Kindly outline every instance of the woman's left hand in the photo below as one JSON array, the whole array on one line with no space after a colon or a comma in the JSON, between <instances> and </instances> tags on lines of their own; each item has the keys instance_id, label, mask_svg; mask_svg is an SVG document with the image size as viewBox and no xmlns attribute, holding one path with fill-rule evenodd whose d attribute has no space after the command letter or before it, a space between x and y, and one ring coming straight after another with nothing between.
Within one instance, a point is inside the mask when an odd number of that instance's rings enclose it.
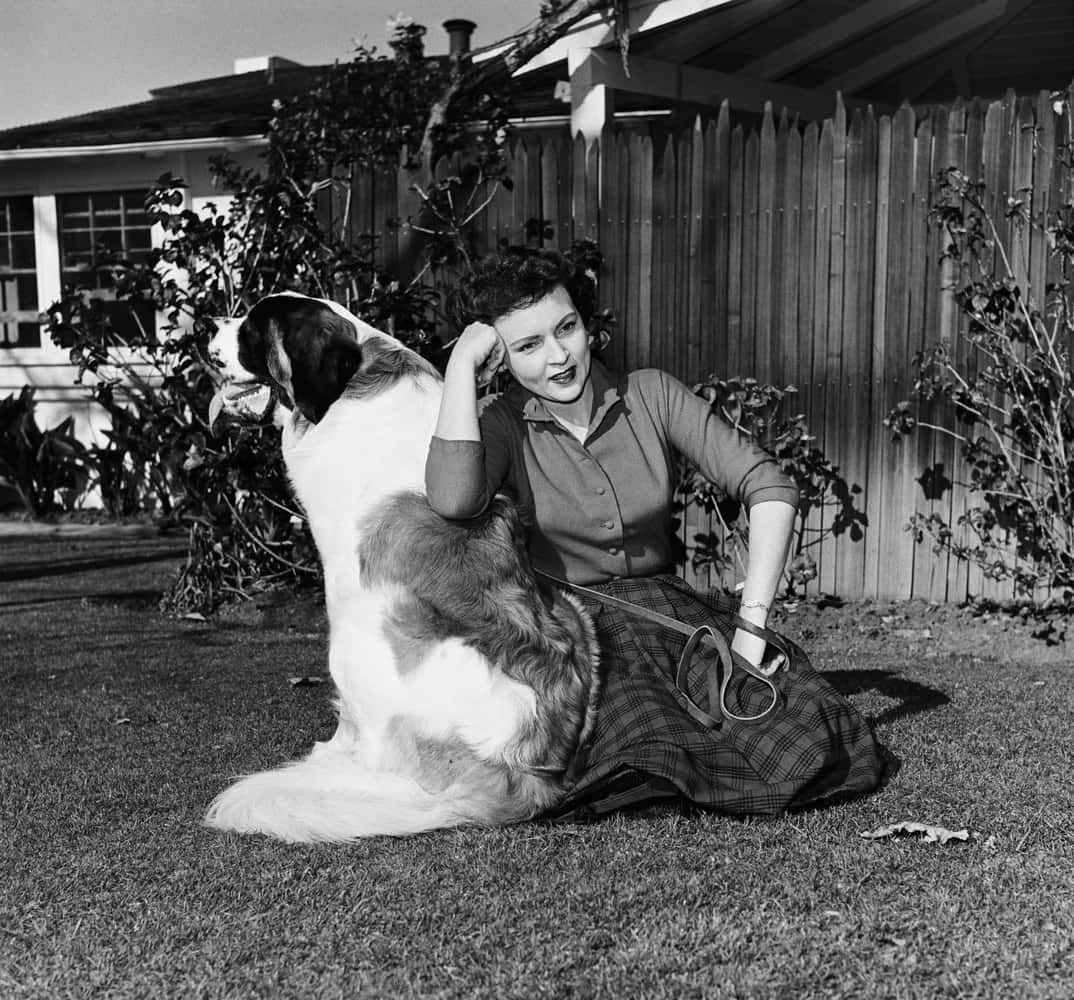
<instances>
[{"instance_id":1,"label":"woman's left hand","mask_svg":"<svg viewBox=\"0 0 1074 1000\"><path fill-rule=\"evenodd\" d=\"M777 653L773 659L765 662L764 657L767 645L764 639L739 628L735 633L731 645L732 651L741 656L751 664L767 674L772 674L784 665L785 659L783 653Z\"/></svg>"}]
</instances>

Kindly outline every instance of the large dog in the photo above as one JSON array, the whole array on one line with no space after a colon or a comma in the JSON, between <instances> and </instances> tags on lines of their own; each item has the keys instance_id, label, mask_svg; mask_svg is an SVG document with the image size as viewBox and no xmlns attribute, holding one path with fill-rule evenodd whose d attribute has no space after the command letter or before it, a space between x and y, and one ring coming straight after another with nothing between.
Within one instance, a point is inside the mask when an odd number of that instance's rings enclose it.
<instances>
[{"instance_id":1,"label":"large dog","mask_svg":"<svg viewBox=\"0 0 1074 1000\"><path fill-rule=\"evenodd\" d=\"M222 320L212 346L223 376L214 410L249 408L249 396L267 385L287 412L281 444L289 478L307 516L322 561L330 632L329 668L338 693L339 728L300 762L242 778L213 801L205 822L219 829L267 834L291 841L346 840L379 834L400 835L462 824L505 824L530 818L562 800L564 771L591 724L598 691L597 650L592 623L573 599L540 593L525 553L520 523L511 502L498 497L484 515L470 522L448 522L431 510L423 494L424 468L442 394L441 376L421 357L333 302L287 293L260 300L243 320Z\"/></svg>"}]
</instances>

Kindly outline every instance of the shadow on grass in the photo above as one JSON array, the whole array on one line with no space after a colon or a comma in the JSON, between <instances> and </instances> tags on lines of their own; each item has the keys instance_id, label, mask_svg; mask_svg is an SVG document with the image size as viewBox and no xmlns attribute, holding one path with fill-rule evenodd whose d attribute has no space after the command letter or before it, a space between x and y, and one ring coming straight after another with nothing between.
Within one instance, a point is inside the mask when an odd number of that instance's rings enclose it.
<instances>
[{"instance_id":1,"label":"shadow on grass","mask_svg":"<svg viewBox=\"0 0 1074 1000\"><path fill-rule=\"evenodd\" d=\"M114 556L104 558L72 559L60 561L33 562L9 564L0 571L0 582L10 582L45 578L140 565L167 560L175 560L181 550L174 547L134 555Z\"/></svg>"},{"instance_id":2,"label":"shadow on grass","mask_svg":"<svg viewBox=\"0 0 1074 1000\"><path fill-rule=\"evenodd\" d=\"M886 725L899 719L936 709L950 703L949 695L938 689L906 678L887 670L869 669L831 671L824 674L825 679L845 697L874 693L897 702L874 715L867 715L867 719L872 726Z\"/></svg>"}]
</instances>

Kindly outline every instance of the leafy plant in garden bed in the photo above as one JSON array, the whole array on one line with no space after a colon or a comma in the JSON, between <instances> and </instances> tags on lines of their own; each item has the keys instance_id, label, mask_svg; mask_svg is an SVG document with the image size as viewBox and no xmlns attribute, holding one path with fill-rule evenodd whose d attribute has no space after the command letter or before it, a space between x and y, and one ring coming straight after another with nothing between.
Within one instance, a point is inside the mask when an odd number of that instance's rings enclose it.
<instances>
[{"instance_id":1,"label":"leafy plant in garden bed","mask_svg":"<svg viewBox=\"0 0 1074 1000\"><path fill-rule=\"evenodd\" d=\"M55 427L43 429L37 423L34 387L24 386L18 395L10 395L0 401L0 485L12 491L18 498L25 512L35 518L72 510L84 494L90 481L91 464L88 450L73 433L73 417L68 417Z\"/></svg>"},{"instance_id":2,"label":"leafy plant in garden bed","mask_svg":"<svg viewBox=\"0 0 1074 1000\"><path fill-rule=\"evenodd\" d=\"M797 388L790 386L781 388L749 378L733 377L725 380L710 376L694 388L730 424L750 436L777 459L783 471L795 481L800 493L795 538L786 574L786 593L793 594L818 575L813 553L826 537L847 534L851 540L861 541L866 515L854 505L861 486L848 484L839 471L814 443L804 416L789 409ZM698 504L705 512L716 515L722 526L721 533L700 533L694 536L695 550L692 559L695 569L710 566L722 573L730 570L748 549L748 526L738 503L727 499L689 463L683 463L679 494L684 501ZM822 519L818 527L816 514Z\"/></svg>"},{"instance_id":3,"label":"leafy plant in garden bed","mask_svg":"<svg viewBox=\"0 0 1074 1000\"><path fill-rule=\"evenodd\" d=\"M944 255L961 275L953 294L965 321L964 347L956 353L948 342L932 346L915 357L917 399L941 403L952 423L918 420L909 401L900 402L885 421L897 438L920 428L951 437L960 444L964 482L969 497L966 510L951 521L939 513L915 513L908 526L920 542L930 537L934 548L979 567L986 579L1012 582L1016 593L1039 610L1069 608L1074 601L1074 394L1069 351L1074 339L1070 281L1074 262L1074 204L1063 204L1047 218L1029 217L1027 191L1008 201L1006 218L1027 247L1030 230L1042 227L1049 250L1049 284L1038 300L1017 276L1016 263L989 208L985 187L954 168L940 175L939 197L931 216L950 238ZM1074 180L1074 165L1066 158L1062 167Z\"/></svg>"}]
</instances>

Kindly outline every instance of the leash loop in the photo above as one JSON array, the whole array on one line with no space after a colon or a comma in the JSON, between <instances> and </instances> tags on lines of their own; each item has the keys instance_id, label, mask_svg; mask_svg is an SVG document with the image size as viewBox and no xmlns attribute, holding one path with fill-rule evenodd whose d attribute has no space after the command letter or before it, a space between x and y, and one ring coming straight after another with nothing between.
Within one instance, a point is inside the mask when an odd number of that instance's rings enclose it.
<instances>
[{"instance_id":1,"label":"leash loop","mask_svg":"<svg viewBox=\"0 0 1074 1000\"><path fill-rule=\"evenodd\" d=\"M714 648L717 654L717 670L708 674L709 706L716 705L725 719L741 722L758 722L777 708L780 697L779 690L767 674L733 651L722 633L710 625L692 627L669 616L585 586L568 582L537 569L537 575L560 587L588 597L598 602L659 625L686 637L687 641L677 665L675 683L692 718L707 728L719 727L719 720L699 707L689 695L687 675L691 659L699 645ZM749 676L765 685L771 693L771 701L763 711L754 715L739 715L731 711L727 704L727 692L736 666ZM758 636L777 649L784 657L784 670L789 668L790 652L782 638L778 634L733 615L731 620L734 627Z\"/></svg>"}]
</instances>

